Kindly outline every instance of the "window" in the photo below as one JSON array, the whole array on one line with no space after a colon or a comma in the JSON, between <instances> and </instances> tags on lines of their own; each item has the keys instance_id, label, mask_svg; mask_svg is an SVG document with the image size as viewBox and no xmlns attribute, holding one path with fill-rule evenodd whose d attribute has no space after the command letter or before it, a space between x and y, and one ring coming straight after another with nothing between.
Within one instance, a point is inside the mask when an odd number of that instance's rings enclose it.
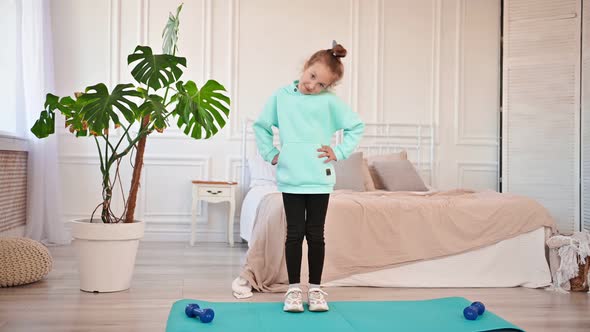
<instances>
[{"instance_id":1,"label":"window","mask_svg":"<svg viewBox=\"0 0 590 332\"><path fill-rule=\"evenodd\" d=\"M4 48L0 54L0 92L0 134L7 135L21 135L18 129L17 118L17 111L21 93L17 87L19 86L20 68L17 64L17 58L20 52L20 45L18 45L18 35L17 23L20 22L17 17L17 0L11 0L7 1L0 1L0 31L3 31L0 35L0 44Z\"/></svg>"}]
</instances>

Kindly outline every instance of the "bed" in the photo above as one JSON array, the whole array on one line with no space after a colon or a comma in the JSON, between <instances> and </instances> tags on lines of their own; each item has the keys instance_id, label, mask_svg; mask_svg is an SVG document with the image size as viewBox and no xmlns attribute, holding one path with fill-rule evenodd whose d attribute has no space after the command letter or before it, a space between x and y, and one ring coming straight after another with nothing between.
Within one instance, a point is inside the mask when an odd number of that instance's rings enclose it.
<instances>
[{"instance_id":1,"label":"bed","mask_svg":"<svg viewBox=\"0 0 590 332\"><path fill-rule=\"evenodd\" d=\"M432 128L419 125L367 124L367 130L357 154L362 154L363 164L355 170L357 176L348 175L343 182L357 182L347 184L348 188L337 188L331 196L326 223L326 255L322 286L421 287L510 287L519 286L535 288L551 285L551 275L545 253L545 241L554 228L554 222L547 210L532 199L518 195L462 189L439 191L429 186L434 180L433 167L434 153ZM273 169L258 156L247 154L249 123L244 125L242 148L244 163L241 185L242 193L246 193L242 202L240 221L240 234L249 247L241 273L233 282L232 287L235 297L249 297L252 289L265 292L281 292L287 288L287 275L284 260L285 221L281 196L273 180ZM388 178L397 176L382 172L381 182L390 182L386 188L374 177L378 170L373 168L393 165L381 161L388 158L414 160L415 172L424 182L425 188L418 191L406 190L387 190L395 187ZM307 280L306 246L304 241L301 281ZM337 134L334 139L336 144L341 137ZM359 183L363 184L363 190L358 190ZM373 179L373 188L368 184Z\"/></svg>"}]
</instances>

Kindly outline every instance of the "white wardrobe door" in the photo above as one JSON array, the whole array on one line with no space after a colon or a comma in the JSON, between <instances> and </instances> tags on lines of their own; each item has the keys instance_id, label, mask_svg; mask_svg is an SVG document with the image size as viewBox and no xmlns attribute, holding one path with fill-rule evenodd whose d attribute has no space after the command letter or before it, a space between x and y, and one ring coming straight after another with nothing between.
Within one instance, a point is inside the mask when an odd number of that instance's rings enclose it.
<instances>
[{"instance_id":1,"label":"white wardrobe door","mask_svg":"<svg viewBox=\"0 0 590 332\"><path fill-rule=\"evenodd\" d=\"M583 10L582 21L582 83L581 88L582 98L581 102L582 118L582 196L582 228L590 231L590 3L586 2L582 9Z\"/></svg>"},{"instance_id":2,"label":"white wardrobe door","mask_svg":"<svg viewBox=\"0 0 590 332\"><path fill-rule=\"evenodd\" d=\"M502 191L520 194L534 198L547 208L556 219L560 232L571 233L579 227L580 122L580 58L581 0L506 0L504 6L503 93L502 142Z\"/></svg>"}]
</instances>

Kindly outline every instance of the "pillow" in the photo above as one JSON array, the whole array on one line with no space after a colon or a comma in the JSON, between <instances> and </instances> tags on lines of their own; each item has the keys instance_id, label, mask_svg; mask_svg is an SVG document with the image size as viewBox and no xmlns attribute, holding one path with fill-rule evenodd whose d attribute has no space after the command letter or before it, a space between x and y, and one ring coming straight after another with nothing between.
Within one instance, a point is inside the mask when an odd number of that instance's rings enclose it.
<instances>
[{"instance_id":1,"label":"pillow","mask_svg":"<svg viewBox=\"0 0 590 332\"><path fill-rule=\"evenodd\" d=\"M420 176L410 161L406 160L391 160L387 161L375 161L373 165L379 178L387 191L428 191L428 190Z\"/></svg>"},{"instance_id":2,"label":"pillow","mask_svg":"<svg viewBox=\"0 0 590 332\"><path fill-rule=\"evenodd\" d=\"M248 164L250 176L250 188L257 186L270 185L276 185L276 166L271 165L271 163L267 162L262 158L258 152L257 152L255 156L248 158Z\"/></svg>"},{"instance_id":3,"label":"pillow","mask_svg":"<svg viewBox=\"0 0 590 332\"><path fill-rule=\"evenodd\" d=\"M363 169L363 157L362 152L354 152L346 159L334 162L334 167L336 175L336 182L334 188L335 190L342 189L350 189L356 191L365 191L365 183Z\"/></svg>"},{"instance_id":4,"label":"pillow","mask_svg":"<svg viewBox=\"0 0 590 332\"><path fill-rule=\"evenodd\" d=\"M374 191L376 190L373 179L372 178L371 173L369 169L368 163L366 158L363 158L363 163L362 168L364 183L366 192L367 191Z\"/></svg>"},{"instance_id":5,"label":"pillow","mask_svg":"<svg viewBox=\"0 0 590 332\"><path fill-rule=\"evenodd\" d=\"M367 157L368 168L372 179L373 183L374 190L384 190L385 188L384 184L381 181L375 170L373 165L375 161L379 161L402 160L407 160L407 153L405 150L397 153L391 153L383 155L379 155L371 156Z\"/></svg>"}]
</instances>

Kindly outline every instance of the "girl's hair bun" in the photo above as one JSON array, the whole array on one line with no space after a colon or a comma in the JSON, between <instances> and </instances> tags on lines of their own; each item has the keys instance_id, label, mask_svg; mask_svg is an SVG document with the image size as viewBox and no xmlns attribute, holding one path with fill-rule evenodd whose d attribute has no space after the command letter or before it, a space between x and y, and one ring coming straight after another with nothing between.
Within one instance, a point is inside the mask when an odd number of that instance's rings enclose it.
<instances>
[{"instance_id":1,"label":"girl's hair bun","mask_svg":"<svg viewBox=\"0 0 590 332\"><path fill-rule=\"evenodd\" d=\"M337 45L333 45L332 50L331 48L332 55L338 58L342 58L346 56L347 52L347 50L340 44L335 44Z\"/></svg>"}]
</instances>

